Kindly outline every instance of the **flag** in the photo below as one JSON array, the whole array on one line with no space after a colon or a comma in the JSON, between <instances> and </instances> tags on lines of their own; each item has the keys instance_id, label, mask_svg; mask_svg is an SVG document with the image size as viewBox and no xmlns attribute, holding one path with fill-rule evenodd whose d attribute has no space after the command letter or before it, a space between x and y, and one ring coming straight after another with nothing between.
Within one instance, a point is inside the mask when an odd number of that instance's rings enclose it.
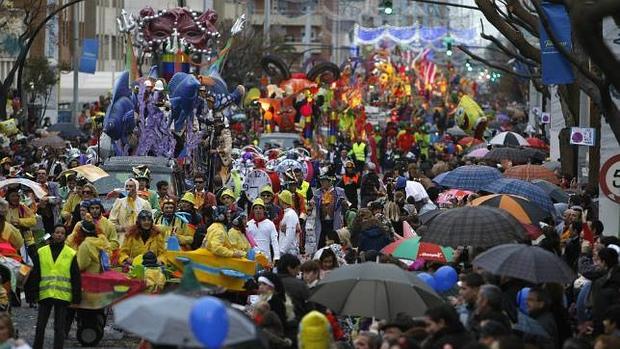
<instances>
[{"instance_id":1,"label":"flag","mask_svg":"<svg viewBox=\"0 0 620 349\"><path fill-rule=\"evenodd\" d=\"M418 236L417 234L409 224L407 221L403 221L403 238L408 239L408 238L412 238Z\"/></svg>"},{"instance_id":2,"label":"flag","mask_svg":"<svg viewBox=\"0 0 620 349\"><path fill-rule=\"evenodd\" d=\"M547 33L543 27L541 21L540 28L540 39L542 70L542 79L544 84L565 84L574 82L575 78L571 64L558 50L552 42ZM566 9L564 5L543 2L542 5L544 13L551 29L559 41L569 52L572 50L571 25Z\"/></svg>"}]
</instances>

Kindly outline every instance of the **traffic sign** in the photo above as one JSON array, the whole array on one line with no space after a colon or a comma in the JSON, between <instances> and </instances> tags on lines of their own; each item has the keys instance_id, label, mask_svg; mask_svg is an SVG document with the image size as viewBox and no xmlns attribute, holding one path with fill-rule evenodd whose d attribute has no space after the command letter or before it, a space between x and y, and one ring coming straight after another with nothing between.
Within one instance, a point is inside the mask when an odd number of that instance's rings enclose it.
<instances>
[{"instance_id":1,"label":"traffic sign","mask_svg":"<svg viewBox=\"0 0 620 349\"><path fill-rule=\"evenodd\" d=\"M620 154L618 154L613 156L605 162L601 168L599 179L599 183L603 194L608 198L616 203L620 204Z\"/></svg>"}]
</instances>

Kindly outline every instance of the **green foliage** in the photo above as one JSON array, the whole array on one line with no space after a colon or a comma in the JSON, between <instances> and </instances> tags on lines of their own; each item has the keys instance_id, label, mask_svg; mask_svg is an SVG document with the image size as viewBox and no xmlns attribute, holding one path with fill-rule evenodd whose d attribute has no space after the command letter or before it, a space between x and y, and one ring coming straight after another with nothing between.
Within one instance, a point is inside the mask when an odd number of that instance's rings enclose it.
<instances>
[{"instance_id":1,"label":"green foliage","mask_svg":"<svg viewBox=\"0 0 620 349\"><path fill-rule=\"evenodd\" d=\"M51 87L55 85L59 79L56 69L51 67L47 58L43 57L32 57L27 60L24 72L24 88L34 97L42 96L44 97L48 94Z\"/></svg>"}]
</instances>

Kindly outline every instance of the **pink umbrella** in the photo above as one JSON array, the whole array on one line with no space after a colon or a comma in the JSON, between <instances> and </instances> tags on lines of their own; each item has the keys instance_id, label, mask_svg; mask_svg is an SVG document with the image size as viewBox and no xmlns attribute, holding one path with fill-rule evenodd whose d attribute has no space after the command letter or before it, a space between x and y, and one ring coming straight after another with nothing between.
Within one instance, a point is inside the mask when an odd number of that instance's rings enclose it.
<instances>
[{"instance_id":1,"label":"pink umbrella","mask_svg":"<svg viewBox=\"0 0 620 349\"><path fill-rule=\"evenodd\" d=\"M490 151L486 148L478 148L480 149L476 149L468 153L465 157L476 158L482 158Z\"/></svg>"},{"instance_id":2,"label":"pink umbrella","mask_svg":"<svg viewBox=\"0 0 620 349\"><path fill-rule=\"evenodd\" d=\"M459 201L466 197L467 196L474 193L472 191L456 189L451 189L444 192L440 193L437 199L437 203L440 205L447 205L452 204L452 200L455 199Z\"/></svg>"}]
</instances>

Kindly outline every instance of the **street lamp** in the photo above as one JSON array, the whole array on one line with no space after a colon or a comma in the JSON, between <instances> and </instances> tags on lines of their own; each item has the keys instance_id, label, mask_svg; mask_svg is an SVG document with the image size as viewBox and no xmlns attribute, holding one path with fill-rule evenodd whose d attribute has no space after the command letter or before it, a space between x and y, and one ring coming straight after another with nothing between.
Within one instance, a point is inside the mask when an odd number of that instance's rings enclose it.
<instances>
[{"instance_id":1,"label":"street lamp","mask_svg":"<svg viewBox=\"0 0 620 349\"><path fill-rule=\"evenodd\" d=\"M391 15L393 12L393 6L392 1L388 0L385 0L380 7L386 15Z\"/></svg>"}]
</instances>

